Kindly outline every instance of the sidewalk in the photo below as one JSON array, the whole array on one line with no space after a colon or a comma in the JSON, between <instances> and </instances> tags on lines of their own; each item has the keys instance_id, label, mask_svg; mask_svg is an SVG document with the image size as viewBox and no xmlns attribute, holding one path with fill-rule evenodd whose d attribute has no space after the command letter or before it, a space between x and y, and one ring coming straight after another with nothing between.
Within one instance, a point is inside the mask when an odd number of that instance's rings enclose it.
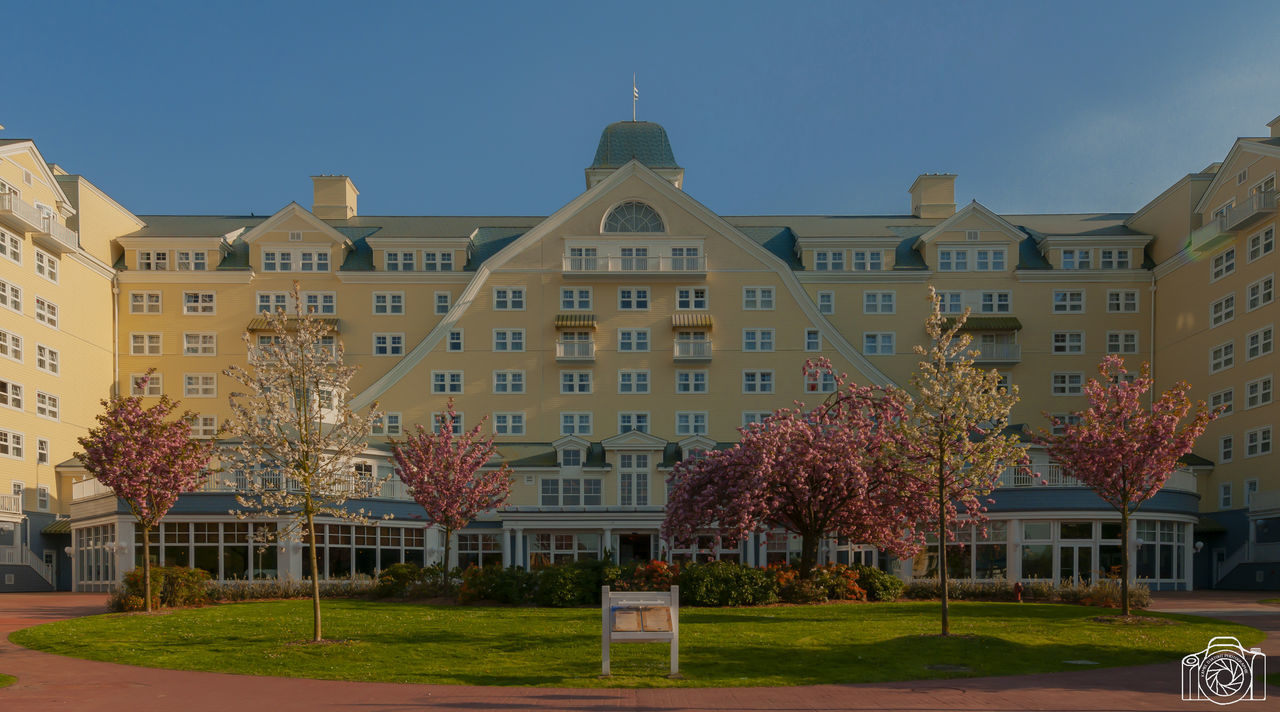
<instances>
[{"instance_id":1,"label":"sidewalk","mask_svg":"<svg viewBox=\"0 0 1280 712\"><path fill-rule=\"evenodd\" d=\"M91 710L98 712L225 712L229 705L243 712L328 712L343 710L363 712L454 711L550 709L577 711L634 710L645 712L732 710L891 710L901 712L932 710L1043 710L1067 712L1102 710L1166 710L1183 712L1221 708L1209 703L1186 703L1179 700L1179 663L1014 677L779 688L619 690L570 690L546 688L496 688L345 682L257 677L151 669L60 657L19 648L6 640L13 630L53 620L101 612L105 596L93 594L7 594L0 597L0 671L20 678L16 684L0 690L0 711ZM1264 595L1253 593L1201 592L1157 595L1155 610L1183 613L1201 613L1231 619L1266 630L1269 671L1280 671L1280 607L1255 603ZM1274 699L1264 703L1242 703L1231 708L1243 711L1275 709Z\"/></svg>"}]
</instances>

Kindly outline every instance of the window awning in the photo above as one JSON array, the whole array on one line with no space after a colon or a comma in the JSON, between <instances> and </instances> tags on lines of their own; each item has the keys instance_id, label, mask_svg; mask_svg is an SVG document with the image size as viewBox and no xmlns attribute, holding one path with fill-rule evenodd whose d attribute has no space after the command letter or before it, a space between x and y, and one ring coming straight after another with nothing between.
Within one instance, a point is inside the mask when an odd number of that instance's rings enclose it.
<instances>
[{"instance_id":1,"label":"window awning","mask_svg":"<svg viewBox=\"0 0 1280 712\"><path fill-rule=\"evenodd\" d=\"M682 313L677 313L672 315L672 328L687 328L691 327L704 328L712 328L712 315L704 312L686 312Z\"/></svg>"},{"instance_id":2,"label":"window awning","mask_svg":"<svg viewBox=\"0 0 1280 712\"><path fill-rule=\"evenodd\" d=\"M1010 316L969 316L960 331L1020 331L1022 326L1018 318ZM944 328L949 328L957 321L951 317L944 321Z\"/></svg>"},{"instance_id":3,"label":"window awning","mask_svg":"<svg viewBox=\"0 0 1280 712\"><path fill-rule=\"evenodd\" d=\"M266 317L261 317L250 320L245 330L252 332L267 331L272 331L269 321ZM316 321L326 325L330 331L339 331L339 319L335 318L316 318ZM286 329L292 331L297 329L297 324L301 319L291 317L286 320Z\"/></svg>"},{"instance_id":4,"label":"window awning","mask_svg":"<svg viewBox=\"0 0 1280 712\"><path fill-rule=\"evenodd\" d=\"M596 316L593 314L557 314L555 318L554 325L556 329L569 328L585 328L596 329Z\"/></svg>"}]
</instances>

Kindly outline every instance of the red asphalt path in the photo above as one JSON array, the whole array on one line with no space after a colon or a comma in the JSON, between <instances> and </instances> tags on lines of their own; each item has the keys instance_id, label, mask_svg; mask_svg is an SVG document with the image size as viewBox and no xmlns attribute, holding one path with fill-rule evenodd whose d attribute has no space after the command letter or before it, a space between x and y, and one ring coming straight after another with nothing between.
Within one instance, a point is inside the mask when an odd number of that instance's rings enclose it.
<instances>
[{"instance_id":1,"label":"red asphalt path","mask_svg":"<svg viewBox=\"0 0 1280 712\"><path fill-rule=\"evenodd\" d=\"M54 656L17 647L6 639L11 631L50 621L102 612L105 596L98 594L0 594L0 672L18 677L16 684L0 690L0 711L92 710L96 712L293 712L401 712L409 710L454 711L550 709L583 712L618 710L649 712L731 710L891 710L895 712L934 710L1048 710L1066 712L1129 710L1193 711L1224 708L1211 704L1180 701L1179 663L1022 676L857 685L835 685L777 688L583 690L544 688L474 687L351 682L261 677L152 669ZM1159 595L1154 609L1231 619L1267 631L1268 670L1280 673L1280 607L1256 603L1261 594L1226 592L1199 592ZM1229 708L1234 712L1280 710L1280 690L1272 686L1267 702L1241 702Z\"/></svg>"}]
</instances>

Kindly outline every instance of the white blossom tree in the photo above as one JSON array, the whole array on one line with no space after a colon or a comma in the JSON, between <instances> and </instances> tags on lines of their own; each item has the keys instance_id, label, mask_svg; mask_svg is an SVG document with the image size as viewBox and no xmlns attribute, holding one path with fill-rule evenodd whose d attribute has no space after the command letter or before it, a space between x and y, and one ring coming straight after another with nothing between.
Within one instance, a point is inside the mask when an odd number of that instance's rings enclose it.
<instances>
[{"instance_id":1,"label":"white blossom tree","mask_svg":"<svg viewBox=\"0 0 1280 712\"><path fill-rule=\"evenodd\" d=\"M330 322L301 309L297 282L291 291L292 308L264 314L268 330L243 336L249 356L249 367L231 366L223 374L237 381L241 390L229 394L231 414L222 428L226 439L222 452L224 470L236 472L234 483L242 517L270 518L278 522L275 540L291 539L300 533L308 542L314 618L314 643L322 641L319 577L314 520L321 516L369 524L371 513L347 506L347 501L375 495L383 484L369 471L357 471L356 460L364 450L372 422L381 416L376 403L365 413L356 413L345 403L349 385L357 369L344 363L343 346Z\"/></svg>"}]
</instances>

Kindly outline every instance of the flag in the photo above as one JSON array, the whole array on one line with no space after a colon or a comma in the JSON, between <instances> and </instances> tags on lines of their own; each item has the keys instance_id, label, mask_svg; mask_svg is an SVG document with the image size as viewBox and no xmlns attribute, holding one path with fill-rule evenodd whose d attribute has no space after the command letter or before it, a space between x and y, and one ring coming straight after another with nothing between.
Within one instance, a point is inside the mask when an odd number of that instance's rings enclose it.
<instances>
[{"instance_id":1,"label":"flag","mask_svg":"<svg viewBox=\"0 0 1280 712\"><path fill-rule=\"evenodd\" d=\"M633 81L633 99L636 100L639 98L638 89L634 83Z\"/></svg>"}]
</instances>

